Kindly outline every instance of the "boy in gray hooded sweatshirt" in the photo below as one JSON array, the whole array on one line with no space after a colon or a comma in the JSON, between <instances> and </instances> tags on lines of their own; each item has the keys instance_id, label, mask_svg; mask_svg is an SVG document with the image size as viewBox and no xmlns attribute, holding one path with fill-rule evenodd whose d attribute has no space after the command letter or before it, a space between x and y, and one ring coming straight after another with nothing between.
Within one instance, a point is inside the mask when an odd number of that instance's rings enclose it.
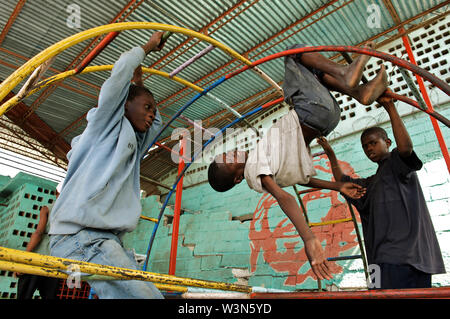
<instances>
[{"instance_id":1,"label":"boy in gray hooded sweatshirt","mask_svg":"<svg viewBox=\"0 0 450 319\"><path fill-rule=\"evenodd\" d=\"M59 197L50 216L50 247L52 255L60 257L137 270L137 265L133 257L122 246L120 235L135 229L141 213L140 194L140 163L150 144L162 126L162 121L151 92L144 87L131 84L131 80L140 81L141 65L147 53L161 49L162 32L155 32L145 45L136 47L121 55L112 70L111 75L101 87L97 107L90 110L87 115L88 124L83 133L73 139L71 151L67 155L69 162L66 178ZM152 283L141 281L118 280L116 281L94 281L88 282L100 298L164 298Z\"/></svg>"}]
</instances>

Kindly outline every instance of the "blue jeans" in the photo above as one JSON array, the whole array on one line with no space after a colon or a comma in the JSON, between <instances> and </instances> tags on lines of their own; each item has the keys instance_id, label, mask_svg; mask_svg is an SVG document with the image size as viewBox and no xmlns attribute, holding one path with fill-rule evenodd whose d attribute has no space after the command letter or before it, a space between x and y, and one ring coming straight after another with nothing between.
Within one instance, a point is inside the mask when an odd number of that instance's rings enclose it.
<instances>
[{"instance_id":1,"label":"blue jeans","mask_svg":"<svg viewBox=\"0 0 450 319\"><path fill-rule=\"evenodd\" d=\"M64 258L99 264L131 269L138 269L137 264L131 252L127 252L121 243L120 239L111 232L97 229L84 229L75 234L65 235L50 235L50 247L51 255ZM156 287L150 282L135 280L113 280L101 281L93 280L88 282L99 298L120 299L136 298L139 299L163 299L162 295Z\"/></svg>"}]
</instances>

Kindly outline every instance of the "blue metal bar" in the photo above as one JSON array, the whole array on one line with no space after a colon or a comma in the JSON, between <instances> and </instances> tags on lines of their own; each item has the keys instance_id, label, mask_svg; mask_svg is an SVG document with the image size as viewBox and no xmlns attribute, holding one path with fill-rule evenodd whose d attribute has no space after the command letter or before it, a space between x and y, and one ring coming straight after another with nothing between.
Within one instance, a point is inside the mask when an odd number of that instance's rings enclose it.
<instances>
[{"instance_id":1,"label":"blue metal bar","mask_svg":"<svg viewBox=\"0 0 450 319\"><path fill-rule=\"evenodd\" d=\"M163 126L154 139L148 148L146 153L144 156L148 153L151 147L155 144L162 133L178 116L198 99L209 91L221 84L227 79L223 76L208 87L202 92L197 94L189 101L177 111L167 123ZM144 263L143 270L146 271L149 257L151 249L156 233L158 227L162 217L165 208L180 179L181 178L177 178L176 182L168 194L162 209L158 217L158 220L155 224L152 233L149 245L147 250L146 259ZM194 156L191 161L187 167L194 162ZM180 175L181 176L185 173L186 167L185 168ZM205 146L201 149L203 150Z\"/></svg>"},{"instance_id":2,"label":"blue metal bar","mask_svg":"<svg viewBox=\"0 0 450 319\"><path fill-rule=\"evenodd\" d=\"M332 257L326 259L329 261L337 261L344 260L357 259L362 258L362 255L355 255L351 256L344 256Z\"/></svg>"},{"instance_id":3,"label":"blue metal bar","mask_svg":"<svg viewBox=\"0 0 450 319\"><path fill-rule=\"evenodd\" d=\"M158 139L161 135L164 130L168 128L171 123L185 110L191 105L198 99L203 96L209 91L216 87L222 83L226 80L225 76L220 77L218 80L208 87L203 90L202 92L197 94L189 101L176 112L157 134L144 155L145 156L149 151L152 146L156 143Z\"/></svg>"}]
</instances>

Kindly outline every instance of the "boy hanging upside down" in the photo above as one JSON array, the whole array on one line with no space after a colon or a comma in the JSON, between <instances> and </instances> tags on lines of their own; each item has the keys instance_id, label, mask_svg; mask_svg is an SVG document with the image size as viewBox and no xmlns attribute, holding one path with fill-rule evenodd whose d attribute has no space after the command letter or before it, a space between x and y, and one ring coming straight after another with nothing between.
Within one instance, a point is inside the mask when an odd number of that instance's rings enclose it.
<instances>
[{"instance_id":1,"label":"boy hanging upside down","mask_svg":"<svg viewBox=\"0 0 450 319\"><path fill-rule=\"evenodd\" d=\"M364 195L366 189L352 182L332 182L314 178L315 171L309 145L314 138L328 135L338 124L340 117L340 108L329 90L334 90L353 97L363 104L372 104L387 89L387 77L384 65L382 65L377 75L368 83L359 85L365 65L370 57L361 55L349 65L340 65L329 60L319 53L304 53L285 57L285 78L283 83L284 99L295 108L276 122L258 143L255 149L248 152L234 150L218 155L210 165L208 171L208 180L213 189L220 192L227 191L245 179L249 187L258 192L269 192L278 202L284 212L295 226L305 245L305 250L313 271L319 279L331 279L331 273L321 244L308 227L295 198L281 188L298 184L310 187L336 190L351 198L358 199ZM296 45L287 49L303 47L305 45Z\"/></svg>"}]
</instances>

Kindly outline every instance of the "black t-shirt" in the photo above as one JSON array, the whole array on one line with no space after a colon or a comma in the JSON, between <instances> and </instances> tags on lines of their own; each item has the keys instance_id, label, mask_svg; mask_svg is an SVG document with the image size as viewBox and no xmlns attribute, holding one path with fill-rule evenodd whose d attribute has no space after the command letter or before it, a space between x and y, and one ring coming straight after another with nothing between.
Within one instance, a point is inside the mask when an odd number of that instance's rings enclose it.
<instances>
[{"instance_id":1,"label":"black t-shirt","mask_svg":"<svg viewBox=\"0 0 450 319\"><path fill-rule=\"evenodd\" d=\"M421 170L422 162L414 152L407 158L401 158L398 152L395 148L388 158L380 163L375 175L361 179L354 179L346 175L342 176L342 181L350 181L367 188L366 194L358 200L348 199L357 209L361 217L368 264L386 263L395 264L408 264L426 273L432 274L445 273L445 269L439 245L421 187L415 170Z\"/></svg>"}]
</instances>

